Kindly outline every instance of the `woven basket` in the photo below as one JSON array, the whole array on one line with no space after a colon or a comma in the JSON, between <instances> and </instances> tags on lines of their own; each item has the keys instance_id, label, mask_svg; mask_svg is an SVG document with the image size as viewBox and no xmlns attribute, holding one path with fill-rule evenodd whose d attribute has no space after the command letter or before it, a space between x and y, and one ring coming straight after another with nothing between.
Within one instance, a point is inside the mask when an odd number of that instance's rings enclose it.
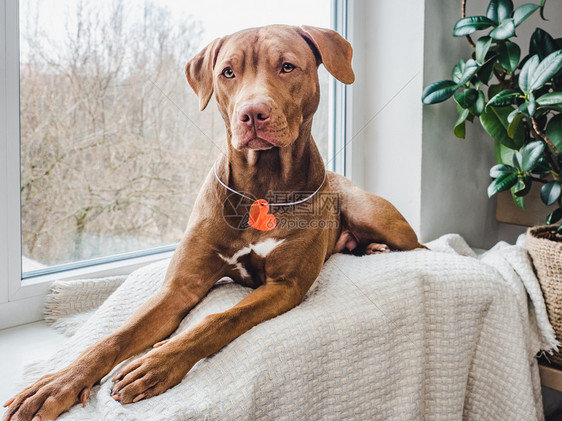
<instances>
[{"instance_id":1,"label":"woven basket","mask_svg":"<svg viewBox=\"0 0 562 421\"><path fill-rule=\"evenodd\" d=\"M554 226L538 226L527 229L526 246L532 259L545 301L549 319L555 331L557 340L562 344L562 242L555 241L544 238L539 238L540 234L551 230ZM551 362L562 367L562 352L557 352L553 355L548 357Z\"/></svg>"}]
</instances>

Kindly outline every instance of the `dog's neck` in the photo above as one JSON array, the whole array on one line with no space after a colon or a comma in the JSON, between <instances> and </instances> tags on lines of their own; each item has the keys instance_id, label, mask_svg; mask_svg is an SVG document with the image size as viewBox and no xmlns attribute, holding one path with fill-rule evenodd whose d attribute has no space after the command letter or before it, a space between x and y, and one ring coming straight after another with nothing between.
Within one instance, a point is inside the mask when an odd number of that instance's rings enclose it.
<instances>
[{"instance_id":1,"label":"dog's neck","mask_svg":"<svg viewBox=\"0 0 562 421\"><path fill-rule=\"evenodd\" d=\"M311 134L311 124L304 124L301 128L297 140L289 146L281 148L277 147L268 150L260 151L246 149L241 151L232 147L230 140L230 134L227 130L228 153L219 162L219 177L231 188L257 198L263 198L272 193L308 192L315 191L323 181L324 175L324 163Z\"/></svg>"}]
</instances>

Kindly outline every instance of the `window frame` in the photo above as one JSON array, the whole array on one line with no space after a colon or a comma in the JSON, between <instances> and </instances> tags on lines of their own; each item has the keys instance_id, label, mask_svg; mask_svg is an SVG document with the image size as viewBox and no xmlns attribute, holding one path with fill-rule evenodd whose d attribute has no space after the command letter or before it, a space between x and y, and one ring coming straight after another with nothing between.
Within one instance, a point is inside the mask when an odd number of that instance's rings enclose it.
<instances>
[{"instance_id":1,"label":"window frame","mask_svg":"<svg viewBox=\"0 0 562 421\"><path fill-rule=\"evenodd\" d=\"M19 51L19 0L0 0L0 22L4 23L4 30L0 30L0 236L4 241L0 242L0 329L43 319L43 301L53 281L92 278L127 274L149 263L169 258L174 252L169 247L163 251L151 253L141 252L139 257L127 252L127 258L120 260L114 258L109 261L83 267L72 268L52 273L40 274L22 279L21 254L20 142ZM351 139L351 92L351 88L334 80L330 85L329 139L330 137L328 169L353 177L351 173L351 141L346 144L345 139ZM354 0L331 0L332 27L347 38L350 18L356 8Z\"/></svg>"}]
</instances>

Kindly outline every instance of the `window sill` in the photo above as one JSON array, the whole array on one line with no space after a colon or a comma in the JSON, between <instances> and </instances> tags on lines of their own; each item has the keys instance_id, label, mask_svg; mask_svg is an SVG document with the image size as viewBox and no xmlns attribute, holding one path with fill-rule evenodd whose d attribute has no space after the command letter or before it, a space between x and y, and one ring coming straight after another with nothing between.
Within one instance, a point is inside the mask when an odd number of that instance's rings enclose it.
<instances>
[{"instance_id":1,"label":"window sill","mask_svg":"<svg viewBox=\"0 0 562 421\"><path fill-rule=\"evenodd\" d=\"M21 391L21 384L23 380L23 373L26 365L35 361L48 358L56 351L62 348L69 339L50 327L44 322L35 323L4 330L0 330L0 371L5 379L10 381L4 381L0 383L0 402L3 403Z\"/></svg>"}]
</instances>

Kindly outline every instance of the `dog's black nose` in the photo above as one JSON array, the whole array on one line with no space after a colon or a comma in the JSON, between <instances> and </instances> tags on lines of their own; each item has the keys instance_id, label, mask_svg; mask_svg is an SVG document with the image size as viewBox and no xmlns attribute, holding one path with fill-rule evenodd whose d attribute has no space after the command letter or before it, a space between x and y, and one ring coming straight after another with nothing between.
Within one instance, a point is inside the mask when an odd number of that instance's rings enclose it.
<instances>
[{"instance_id":1,"label":"dog's black nose","mask_svg":"<svg viewBox=\"0 0 562 421\"><path fill-rule=\"evenodd\" d=\"M250 126L254 125L258 126L266 122L270 118L271 112L271 108L268 104L261 102L248 102L241 106L238 112L238 117L240 121Z\"/></svg>"}]
</instances>

